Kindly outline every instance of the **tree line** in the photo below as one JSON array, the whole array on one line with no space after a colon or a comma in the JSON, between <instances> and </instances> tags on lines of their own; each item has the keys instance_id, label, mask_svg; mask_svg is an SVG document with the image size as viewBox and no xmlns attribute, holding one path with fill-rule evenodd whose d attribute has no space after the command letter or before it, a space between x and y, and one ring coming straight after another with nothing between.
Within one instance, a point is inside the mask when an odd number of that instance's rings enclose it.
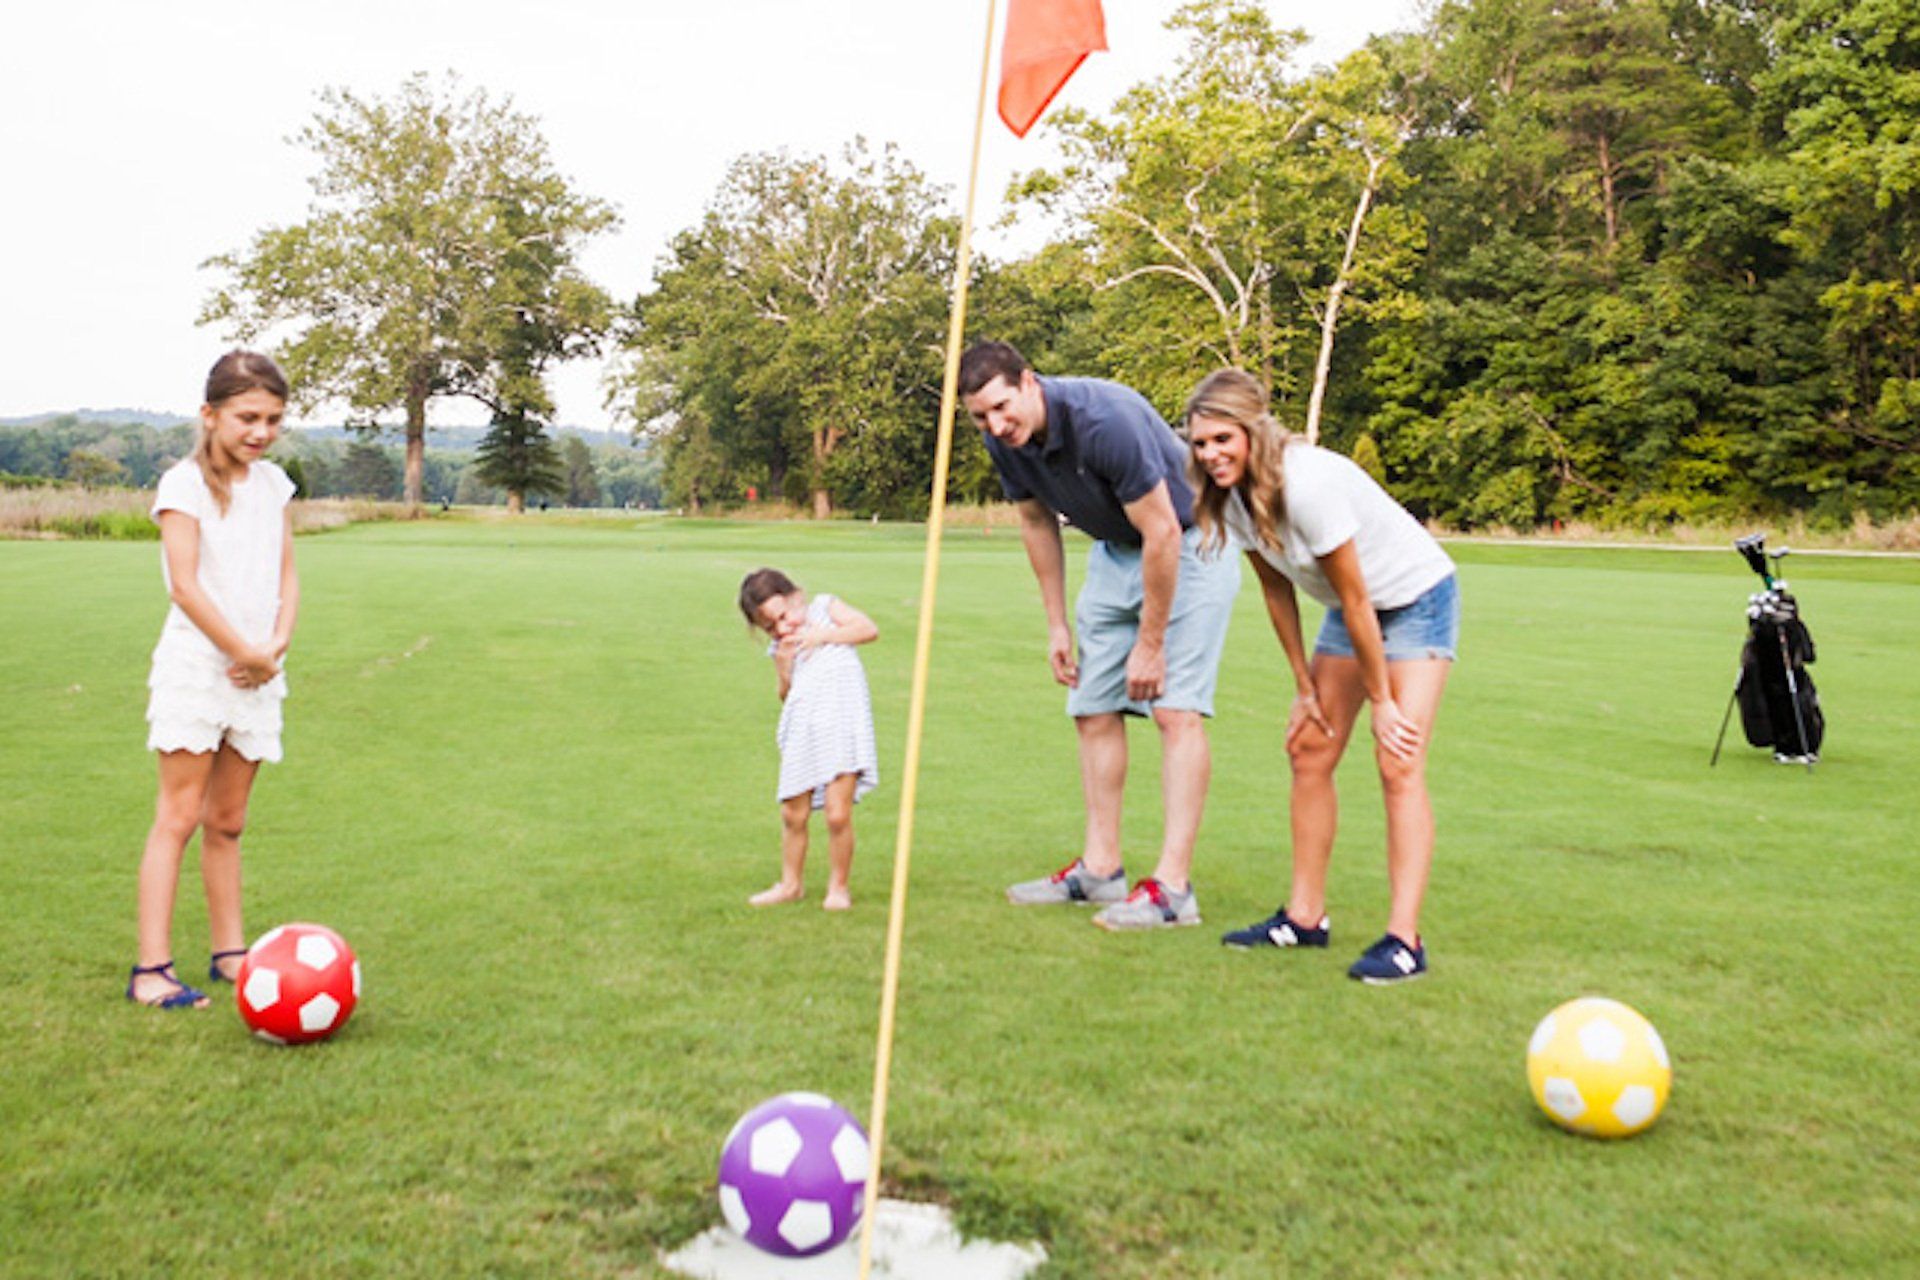
<instances>
[{"instance_id":1,"label":"tree line","mask_svg":"<svg viewBox=\"0 0 1920 1280\"><path fill-rule=\"evenodd\" d=\"M153 488L168 467L192 451L195 427L185 424L165 427L85 418L68 413L29 425L0 426L0 483L59 481L91 488ZM557 444L548 439L542 464L521 476L523 498L570 507L658 507L665 501L660 460L640 442L591 444L579 435L562 432ZM295 431L284 435L272 455L294 481L300 497L340 497L397 500L404 498L405 450L366 434ZM421 453L421 486L425 501L481 505L505 505L510 497L483 448L428 448Z\"/></svg>"},{"instance_id":2,"label":"tree line","mask_svg":"<svg viewBox=\"0 0 1920 1280\"><path fill-rule=\"evenodd\" d=\"M1478 0L1440 4L1420 31L1376 38L1335 66L1297 69L1302 40L1253 0L1193 0L1168 20L1185 44L1176 62L1102 112L1058 111L1050 123L1065 158L1014 183L1012 210L1049 230L1035 252L975 262L971 330L1016 342L1042 370L1113 377L1141 388L1170 418L1200 375L1232 363L1268 380L1279 419L1357 457L1421 515L1463 526L1583 519L1648 523L1802 512L1817 520L1897 516L1920 506L1920 51L1920 20L1909 0ZM834 158L767 152L737 158L696 223L672 238L642 296L620 306L579 271L578 249L614 224L614 213L555 174L535 122L504 105L415 78L391 101L333 94L303 139L322 159L312 216L213 263L228 275L205 315L240 334L279 332L297 387L406 420L408 496L421 496L425 403L452 394L489 405L501 466L535 465L550 408L544 374L563 359L611 357L613 402L658 449L667 500L689 506L776 495L812 509L911 516L924 511L957 223L950 196L895 150L855 141ZM997 491L974 433L959 432L951 497L988 500Z\"/></svg>"}]
</instances>

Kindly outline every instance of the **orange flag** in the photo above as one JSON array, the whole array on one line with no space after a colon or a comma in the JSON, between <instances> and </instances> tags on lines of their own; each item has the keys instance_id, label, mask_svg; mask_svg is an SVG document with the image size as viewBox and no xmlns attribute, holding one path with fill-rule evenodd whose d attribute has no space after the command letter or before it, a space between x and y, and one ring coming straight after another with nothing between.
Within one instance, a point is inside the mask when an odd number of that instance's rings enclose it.
<instances>
[{"instance_id":1,"label":"orange flag","mask_svg":"<svg viewBox=\"0 0 1920 1280\"><path fill-rule=\"evenodd\" d=\"M998 108L1002 120L1015 135L1023 138L1090 52L1107 49L1101 0L1008 0L1008 13L1002 53Z\"/></svg>"}]
</instances>

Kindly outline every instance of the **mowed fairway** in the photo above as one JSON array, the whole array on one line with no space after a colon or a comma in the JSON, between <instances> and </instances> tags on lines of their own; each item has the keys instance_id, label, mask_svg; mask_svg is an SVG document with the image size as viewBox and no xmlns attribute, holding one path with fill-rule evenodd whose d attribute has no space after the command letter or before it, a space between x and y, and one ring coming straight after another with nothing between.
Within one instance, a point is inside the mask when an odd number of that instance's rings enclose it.
<instances>
[{"instance_id":1,"label":"mowed fairway","mask_svg":"<svg viewBox=\"0 0 1920 1280\"><path fill-rule=\"evenodd\" d=\"M1920 966L1918 563L1806 557L1787 564L1816 639L1831 736L1818 773L1777 767L1738 740L1707 770L1754 580L1735 555L1458 546L1467 624L1431 767L1441 839L1426 921L1433 976L1401 989L1363 989L1343 972L1385 919L1381 817L1364 728L1347 766L1329 954L1228 953L1216 934L1271 911L1284 889L1286 671L1249 580L1223 666L1214 781L1195 874L1206 926L1169 935L1107 937L1079 911L1007 907L1003 884L1051 869L1077 850L1081 812L1071 730L1046 671L1038 598L1015 535L958 532L944 555L888 1138L890 1191L949 1201L970 1231L1047 1244L1053 1277L1906 1275L1920 1270L1920 1097L1913 976ZM719 1145L737 1115L772 1092L814 1088L867 1111L922 543L918 528L527 519L361 527L300 540L304 611L291 667L286 763L263 771L246 840L249 933L292 919L328 923L359 950L367 985L355 1019L332 1043L291 1051L251 1041L230 1006L174 1015L131 1009L120 994L133 953L134 873L152 802L153 762L142 752L145 663L164 611L156 544L0 543L0 969L7 983L0 1077L0 1274L24 1276L656 1276L655 1253L720 1220L711 1192ZM741 573L765 563L870 612L883 637L864 651L882 744L883 787L859 812L852 916L820 912L825 834L817 834L807 905L763 912L744 904L777 870L773 674L732 603ZM1675 1058L1674 1100L1649 1135L1612 1146L1561 1134L1536 1112L1522 1070L1528 1033L1550 1007L1585 992L1623 999L1654 1020ZM1127 821L1131 870L1146 872L1157 836L1157 748L1138 725ZM182 974L205 974L205 911L191 851L174 934Z\"/></svg>"}]
</instances>

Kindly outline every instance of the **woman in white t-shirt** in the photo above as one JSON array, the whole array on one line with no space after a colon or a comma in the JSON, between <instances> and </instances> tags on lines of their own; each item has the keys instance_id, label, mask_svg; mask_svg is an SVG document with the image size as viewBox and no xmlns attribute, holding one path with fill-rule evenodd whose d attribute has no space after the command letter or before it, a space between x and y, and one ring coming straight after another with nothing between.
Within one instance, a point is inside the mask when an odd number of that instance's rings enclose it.
<instances>
[{"instance_id":1,"label":"woman in white t-shirt","mask_svg":"<svg viewBox=\"0 0 1920 1280\"><path fill-rule=\"evenodd\" d=\"M1270 415L1267 388L1247 373L1225 369L1203 379L1186 405L1197 523L1210 544L1233 543L1246 550L1263 588L1269 618L1293 671L1296 688L1285 737L1291 765L1292 892L1271 918L1223 936L1224 944L1245 947L1328 946L1324 885L1338 818L1334 773L1363 702L1371 702L1375 756L1385 797L1391 906L1386 933L1348 970L1351 977L1376 984L1417 978L1428 966L1417 922L1432 859L1435 829L1423 771L1435 719L1457 646L1459 607L1454 565L1432 536L1352 461L1285 432ZM1304 645L1296 588L1328 608L1310 660Z\"/></svg>"},{"instance_id":2,"label":"woman in white t-shirt","mask_svg":"<svg viewBox=\"0 0 1920 1280\"><path fill-rule=\"evenodd\" d=\"M289 387L273 360L256 353L235 350L218 360L208 377L195 451L162 475L151 513L161 529L163 575L172 603L151 664L148 748L158 756L159 794L139 873L139 961L130 972L128 999L161 1008L206 1007L209 997L178 979L170 957L172 915L185 847L197 827L202 834L201 863L211 934L209 981L232 981L245 951L241 906L240 836L259 763L281 759L281 703L287 688L281 671L294 626L298 600L289 503L294 487L284 472L262 456L280 433Z\"/></svg>"}]
</instances>

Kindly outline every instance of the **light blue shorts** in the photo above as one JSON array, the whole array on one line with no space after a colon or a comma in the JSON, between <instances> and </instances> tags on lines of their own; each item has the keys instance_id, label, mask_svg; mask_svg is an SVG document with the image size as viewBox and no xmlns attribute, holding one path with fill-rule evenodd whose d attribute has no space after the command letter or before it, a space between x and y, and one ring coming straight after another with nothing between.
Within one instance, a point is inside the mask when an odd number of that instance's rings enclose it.
<instances>
[{"instance_id":1,"label":"light blue shorts","mask_svg":"<svg viewBox=\"0 0 1920 1280\"><path fill-rule=\"evenodd\" d=\"M1085 580L1076 603L1079 680L1067 699L1067 714L1076 717L1118 712L1147 717L1155 707L1194 711L1211 717L1219 663L1241 576L1239 558L1225 551L1202 554L1199 530L1189 530L1183 537L1178 580L1166 635L1166 680L1162 697L1150 704L1127 697L1126 664L1135 643L1143 597L1141 549L1095 540L1087 558Z\"/></svg>"},{"instance_id":2,"label":"light blue shorts","mask_svg":"<svg viewBox=\"0 0 1920 1280\"><path fill-rule=\"evenodd\" d=\"M1457 575L1450 574L1406 606L1376 612L1384 640L1385 657L1389 662L1434 659L1456 659L1460 618L1460 604ZM1328 610L1315 641L1314 653L1338 657L1355 657L1352 640L1339 607Z\"/></svg>"}]
</instances>

